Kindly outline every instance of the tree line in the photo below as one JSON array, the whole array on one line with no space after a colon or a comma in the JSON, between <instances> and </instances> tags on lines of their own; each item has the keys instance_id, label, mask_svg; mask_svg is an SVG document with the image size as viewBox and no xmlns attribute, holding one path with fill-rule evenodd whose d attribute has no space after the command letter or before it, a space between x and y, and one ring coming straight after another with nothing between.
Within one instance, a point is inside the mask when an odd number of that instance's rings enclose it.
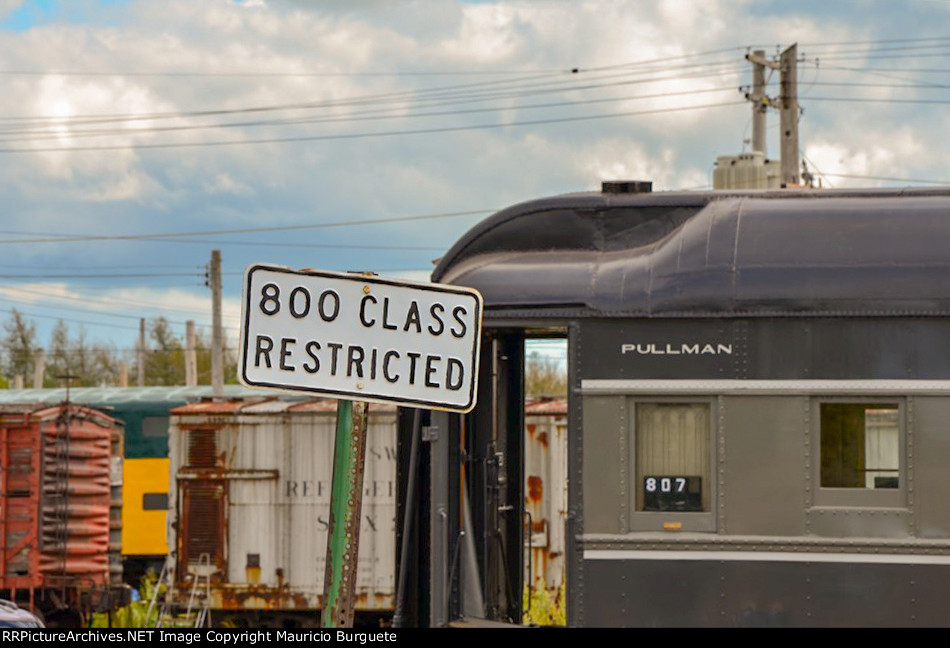
<instances>
[{"instance_id":1,"label":"tree line","mask_svg":"<svg viewBox=\"0 0 950 648\"><path fill-rule=\"evenodd\" d=\"M129 385L137 385L138 359L135 349L118 349L113 342L91 341L82 326L74 333L63 320L59 320L52 330L46 346L39 340L35 323L14 308L9 318L3 323L0 341L0 388L7 388L13 385L16 376L21 376L24 387L33 387L36 366L42 348L45 358L42 381L44 387L66 387L68 375L69 386L105 387L122 385L123 364ZM144 365L144 382L146 386L185 386L185 336L176 335L167 319L159 316L148 321ZM534 396L565 397L567 393L567 376L563 365L553 358L534 352L525 359L525 392ZM211 384L211 341L199 332L195 337L198 384ZM225 382L232 385L237 382L237 358L235 349L225 348L223 362Z\"/></svg>"},{"instance_id":2,"label":"tree line","mask_svg":"<svg viewBox=\"0 0 950 648\"><path fill-rule=\"evenodd\" d=\"M53 387L72 386L121 386L124 373L130 386L137 384L139 358L134 349L118 349L114 343L90 340L82 326L73 334L62 319L56 323L45 346L39 340L35 323L14 308L8 320L4 322L0 347L0 388L10 387L18 376L22 377L24 387L33 387L38 362L44 357L42 382L44 387ZM175 334L167 318L159 317L148 321L144 360L144 381L147 386L172 386L185 384L185 339ZM211 343L204 335L196 332L195 341L198 384L211 384ZM224 349L224 365L225 383L235 383L237 362L235 349Z\"/></svg>"}]
</instances>

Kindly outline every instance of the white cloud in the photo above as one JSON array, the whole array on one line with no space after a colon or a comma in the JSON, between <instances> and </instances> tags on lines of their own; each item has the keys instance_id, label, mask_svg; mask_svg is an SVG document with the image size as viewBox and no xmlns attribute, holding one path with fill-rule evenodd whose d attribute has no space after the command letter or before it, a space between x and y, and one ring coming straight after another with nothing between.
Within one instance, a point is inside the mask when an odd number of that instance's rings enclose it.
<instances>
[{"instance_id":1,"label":"white cloud","mask_svg":"<svg viewBox=\"0 0 950 648\"><path fill-rule=\"evenodd\" d=\"M0 18L1 18L11 13L24 4L24 0L0 0Z\"/></svg>"},{"instance_id":2,"label":"white cloud","mask_svg":"<svg viewBox=\"0 0 950 648\"><path fill-rule=\"evenodd\" d=\"M0 31L5 67L42 73L7 76L0 117L57 116L47 139L12 139L12 133L0 133L0 148L118 144L116 150L6 155L0 174L6 229L117 234L340 222L499 207L544 195L597 188L603 179L652 179L657 190L705 186L716 155L739 153L749 119L749 106L679 111L674 109L741 99L736 87L749 82L750 66L742 60L746 45L800 41L805 56L828 52L816 43L929 36L922 26L902 34L894 21L911 17L874 2L848 14L836 6L807 13L790 4L727 0L522 0L470 3L453 0L353 0L349 2L194 0L137 1L105 5L73 22L55 21L22 31ZM835 72L826 60L816 69L812 58L802 64L802 150L821 172L940 178L950 166L932 134L946 131L943 114L887 101L909 95L902 89L869 86L862 95L882 103L849 104L817 100L859 90L834 87L835 80L894 82L890 79ZM478 216L209 240L207 246L222 245L231 273L256 260L346 270L356 254L345 244L448 247ZM106 244L7 246L8 263L113 265L123 268L156 261L193 268L208 257L201 245ZM552 123L432 134L164 149L132 148L132 144L200 143L434 129L546 120ZM117 290L107 280L97 293L143 303L208 310L200 291L173 286ZM424 278L439 250L374 250L369 258L379 268L410 268L401 275ZM175 116L158 120L78 125L68 117L165 112ZM411 119L407 97L432 91L427 111L448 114ZM349 116L360 120L288 125L246 123ZM561 122L557 119L660 109L658 114ZM527 109L526 105L623 97L622 101ZM532 95L545 83L602 86ZM512 94L489 102L474 96L494 86ZM777 154L777 113L770 114L769 151ZM230 241L288 243L284 249L229 245ZM335 101L334 108L263 109L270 106L315 104ZM89 301L89 308L128 313L124 307ZM239 281L226 288L235 318ZM643 79L646 70L664 82L607 85ZM468 93L464 102L448 103L450 88ZM110 137L85 137L79 130L109 129ZM58 288L73 296L88 295L70 282ZM207 124L243 124L203 130L174 130ZM21 3L0 0L0 17ZM564 74L530 80L522 77L555 70ZM255 112L191 114L261 107ZM385 109L399 119L374 119Z\"/></svg>"},{"instance_id":3,"label":"white cloud","mask_svg":"<svg viewBox=\"0 0 950 648\"><path fill-rule=\"evenodd\" d=\"M206 182L205 186L207 192L214 194L231 194L247 196L253 194L253 188L247 184L236 180L229 174L223 172L217 174L210 182Z\"/></svg>"},{"instance_id":4,"label":"white cloud","mask_svg":"<svg viewBox=\"0 0 950 648\"><path fill-rule=\"evenodd\" d=\"M826 182L836 186L852 185L863 176L906 178L915 176L915 172L925 165L929 156L928 147L909 129L905 128L894 132L868 131L862 140L814 141L805 148L805 157L813 166L818 175L829 174ZM869 180L861 183L867 185L882 185L883 181ZM838 179L836 175L856 177L848 179Z\"/></svg>"}]
</instances>

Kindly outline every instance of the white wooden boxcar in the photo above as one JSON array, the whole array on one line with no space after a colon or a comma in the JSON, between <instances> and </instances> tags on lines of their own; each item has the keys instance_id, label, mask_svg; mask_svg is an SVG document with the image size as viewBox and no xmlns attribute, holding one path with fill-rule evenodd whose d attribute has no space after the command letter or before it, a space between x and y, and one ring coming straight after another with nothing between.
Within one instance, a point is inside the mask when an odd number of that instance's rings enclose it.
<instances>
[{"instance_id":1,"label":"white wooden boxcar","mask_svg":"<svg viewBox=\"0 0 950 648\"><path fill-rule=\"evenodd\" d=\"M171 599L186 604L194 583L210 591L208 602L214 626L229 618L259 625L316 624L322 604L330 503L336 415L336 400L318 399L292 402L270 398L195 403L172 410L169 443L170 474L168 542L173 570ZM393 609L395 589L396 407L372 404L370 408L366 451L356 610L365 616L382 615Z\"/></svg>"}]
</instances>

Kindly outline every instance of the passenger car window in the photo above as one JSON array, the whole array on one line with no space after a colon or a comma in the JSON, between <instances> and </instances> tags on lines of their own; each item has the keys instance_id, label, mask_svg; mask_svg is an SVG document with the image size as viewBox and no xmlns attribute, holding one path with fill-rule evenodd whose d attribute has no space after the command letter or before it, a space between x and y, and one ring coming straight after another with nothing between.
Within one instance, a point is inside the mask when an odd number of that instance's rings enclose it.
<instances>
[{"instance_id":1,"label":"passenger car window","mask_svg":"<svg viewBox=\"0 0 950 648\"><path fill-rule=\"evenodd\" d=\"M710 493L710 405L706 403L661 403L639 402L635 405L636 504L636 511L660 511L701 512L711 510Z\"/></svg>"},{"instance_id":2,"label":"passenger car window","mask_svg":"<svg viewBox=\"0 0 950 648\"><path fill-rule=\"evenodd\" d=\"M897 403L821 403L820 408L820 485L824 488L882 489L900 489L900 411Z\"/></svg>"}]
</instances>

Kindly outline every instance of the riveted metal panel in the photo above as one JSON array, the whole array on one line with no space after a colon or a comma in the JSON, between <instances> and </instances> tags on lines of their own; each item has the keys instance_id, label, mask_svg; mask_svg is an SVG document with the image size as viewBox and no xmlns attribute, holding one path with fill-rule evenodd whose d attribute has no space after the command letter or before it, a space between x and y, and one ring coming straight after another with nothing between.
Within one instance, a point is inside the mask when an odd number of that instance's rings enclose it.
<instances>
[{"instance_id":1,"label":"riveted metal panel","mask_svg":"<svg viewBox=\"0 0 950 648\"><path fill-rule=\"evenodd\" d=\"M675 556L675 551L644 558L584 560L588 583L616 604L599 606L587 611L587 625L611 627L916 627L947 626L945 605L950 568L947 561L923 564L880 556L881 561L863 561L843 553L833 556L730 555L709 553Z\"/></svg>"},{"instance_id":2,"label":"riveted metal panel","mask_svg":"<svg viewBox=\"0 0 950 648\"><path fill-rule=\"evenodd\" d=\"M913 519L911 511L905 508L849 507L815 506L806 511L807 523L810 532L818 536L842 537L909 538L913 536Z\"/></svg>"},{"instance_id":3,"label":"riveted metal panel","mask_svg":"<svg viewBox=\"0 0 950 648\"><path fill-rule=\"evenodd\" d=\"M636 378L667 379L687 377L698 379L723 379L736 377L736 350L733 344L735 336L733 323L721 320L701 321L632 319L624 321L608 320L581 321L580 326L586 348L585 353L598 361L585 363L582 367L581 379L632 379Z\"/></svg>"},{"instance_id":4,"label":"riveted metal panel","mask_svg":"<svg viewBox=\"0 0 950 648\"><path fill-rule=\"evenodd\" d=\"M624 397L591 397L584 400L583 448L584 456L584 533L613 533L626 531L628 511L630 468L626 465L627 449L627 430Z\"/></svg>"},{"instance_id":5,"label":"riveted metal panel","mask_svg":"<svg viewBox=\"0 0 950 648\"><path fill-rule=\"evenodd\" d=\"M914 432L913 445L907 449L914 466L912 490L918 535L923 538L941 538L950 537L950 507L947 496L950 487L946 459L950 454L950 398L926 397L914 397Z\"/></svg>"},{"instance_id":6,"label":"riveted metal panel","mask_svg":"<svg viewBox=\"0 0 950 648\"><path fill-rule=\"evenodd\" d=\"M583 449L583 432L584 408L580 388L580 367L582 363L584 348L577 323L572 323L569 329L568 358L568 415L569 419L567 460L568 464L568 511L565 529L566 563L568 585L566 622L573 627L584 623L585 589L581 535L586 521L583 504L584 492L583 468L585 461Z\"/></svg>"},{"instance_id":7,"label":"riveted metal panel","mask_svg":"<svg viewBox=\"0 0 950 648\"><path fill-rule=\"evenodd\" d=\"M725 532L730 534L799 535L804 534L805 438L803 431L808 430L805 414L808 399L800 397L752 397L723 397L724 418L721 431L728 454L725 466L723 491L720 496L725 504Z\"/></svg>"},{"instance_id":8,"label":"riveted metal panel","mask_svg":"<svg viewBox=\"0 0 950 648\"><path fill-rule=\"evenodd\" d=\"M118 494L121 483L122 427L117 421L99 411L67 404L49 405L8 403L0 406L0 581L0 588L9 590L11 598L17 598L16 590L28 591L28 600L32 604L41 589L54 590L64 606L78 607L81 597L99 595L111 582L121 580L120 546L117 541L122 524L115 511L122 504Z\"/></svg>"},{"instance_id":9,"label":"riveted metal panel","mask_svg":"<svg viewBox=\"0 0 950 648\"><path fill-rule=\"evenodd\" d=\"M489 314L493 307L522 308L542 314L548 309L574 308L587 314L616 317L697 314L737 315L866 313L947 313L950 309L945 242L947 227L948 191L905 189L881 191L805 192L727 194L721 192L648 194L617 200L615 195L583 194L544 199L509 208L475 226L444 255L432 276L434 281L477 288L483 294ZM502 319L509 314L500 310L492 315ZM895 214L900 214L900 227L894 227Z\"/></svg>"},{"instance_id":10,"label":"riveted metal panel","mask_svg":"<svg viewBox=\"0 0 950 648\"><path fill-rule=\"evenodd\" d=\"M582 379L650 379L849 380L930 380L945 379L950 368L950 319L896 317L849 317L846 326L840 318L773 317L769 318L732 320L715 318L685 320L644 318L627 320L595 319L580 323L588 353L599 360L583 365Z\"/></svg>"}]
</instances>

